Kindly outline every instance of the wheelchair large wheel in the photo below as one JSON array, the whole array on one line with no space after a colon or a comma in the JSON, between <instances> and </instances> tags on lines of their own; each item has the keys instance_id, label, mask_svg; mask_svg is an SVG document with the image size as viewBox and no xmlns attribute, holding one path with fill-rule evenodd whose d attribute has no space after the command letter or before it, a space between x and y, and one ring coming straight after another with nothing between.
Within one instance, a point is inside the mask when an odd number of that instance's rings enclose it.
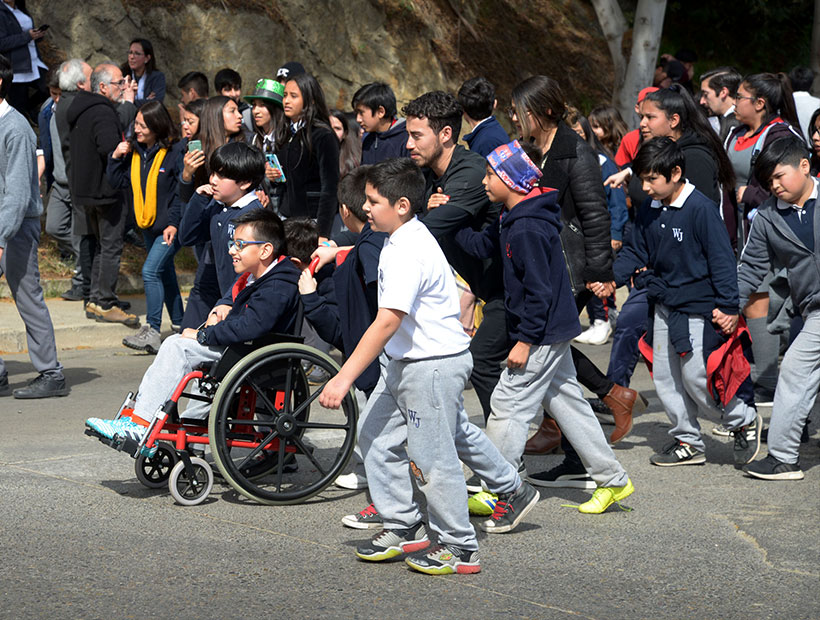
<instances>
[{"instance_id":1,"label":"wheelchair large wheel","mask_svg":"<svg viewBox=\"0 0 820 620\"><path fill-rule=\"evenodd\" d=\"M237 363L223 379L214 397L209 420L209 440L215 463L225 480L239 493L260 503L275 505L299 503L324 490L346 466L355 445L355 433L358 410L352 392L346 396L339 411L324 410L316 401L325 383L311 387L304 375L303 364L316 366L334 377L340 368L329 356L302 344L280 343L256 350Z\"/></svg>"}]
</instances>

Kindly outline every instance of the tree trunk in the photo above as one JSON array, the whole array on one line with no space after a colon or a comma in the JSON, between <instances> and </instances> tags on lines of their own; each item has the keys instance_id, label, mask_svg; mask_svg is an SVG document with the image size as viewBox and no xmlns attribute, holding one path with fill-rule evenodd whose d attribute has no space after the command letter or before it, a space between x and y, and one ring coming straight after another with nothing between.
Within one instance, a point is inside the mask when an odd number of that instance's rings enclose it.
<instances>
[{"instance_id":1,"label":"tree trunk","mask_svg":"<svg viewBox=\"0 0 820 620\"><path fill-rule=\"evenodd\" d=\"M812 87L812 92L816 97L820 91L820 0L815 0L812 34L811 55L810 67L814 73L814 81Z\"/></svg>"},{"instance_id":2,"label":"tree trunk","mask_svg":"<svg viewBox=\"0 0 820 620\"><path fill-rule=\"evenodd\" d=\"M614 67L613 95L623 86L627 63L622 50L623 36L629 27L617 0L591 0L599 23L607 42Z\"/></svg>"},{"instance_id":3,"label":"tree trunk","mask_svg":"<svg viewBox=\"0 0 820 620\"><path fill-rule=\"evenodd\" d=\"M634 21L631 53L623 84L614 93L613 102L630 128L637 126L637 119L632 110L641 89L651 85L658 54L667 0L639 0Z\"/></svg>"}]
</instances>

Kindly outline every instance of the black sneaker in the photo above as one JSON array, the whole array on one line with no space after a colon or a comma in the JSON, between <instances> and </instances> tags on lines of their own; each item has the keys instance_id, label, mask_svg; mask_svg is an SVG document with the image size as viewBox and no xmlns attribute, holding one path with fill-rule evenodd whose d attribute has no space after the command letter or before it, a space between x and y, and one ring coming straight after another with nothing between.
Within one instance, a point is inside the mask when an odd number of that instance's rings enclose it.
<instances>
[{"instance_id":1,"label":"black sneaker","mask_svg":"<svg viewBox=\"0 0 820 620\"><path fill-rule=\"evenodd\" d=\"M355 554L363 560L372 561L384 561L405 553L413 553L427 548L430 544L423 521L410 528L386 529L374 535L371 540L358 546Z\"/></svg>"},{"instance_id":2,"label":"black sneaker","mask_svg":"<svg viewBox=\"0 0 820 620\"><path fill-rule=\"evenodd\" d=\"M470 478L466 480L466 487L469 494L479 493L483 490L482 485L482 481L478 476L474 474Z\"/></svg>"},{"instance_id":3,"label":"black sneaker","mask_svg":"<svg viewBox=\"0 0 820 620\"><path fill-rule=\"evenodd\" d=\"M406 564L415 570L427 574L435 575L452 574L474 574L480 572L480 560L478 550L469 550L451 545L436 545L427 551L410 556L405 559Z\"/></svg>"},{"instance_id":4,"label":"black sneaker","mask_svg":"<svg viewBox=\"0 0 820 620\"><path fill-rule=\"evenodd\" d=\"M614 424L614 418L613 413L603 400L599 398L589 398L586 399L589 403L592 410L598 420L603 423L610 424Z\"/></svg>"},{"instance_id":5,"label":"black sneaker","mask_svg":"<svg viewBox=\"0 0 820 620\"><path fill-rule=\"evenodd\" d=\"M804 477L804 473L798 465L781 462L772 455L769 455L763 459L745 465L742 469L745 473L752 477L769 480L802 480Z\"/></svg>"},{"instance_id":6,"label":"black sneaker","mask_svg":"<svg viewBox=\"0 0 820 620\"><path fill-rule=\"evenodd\" d=\"M700 465L704 464L706 460L704 452L695 449L688 444L675 440L663 447L661 452L650 457L650 461L653 465L662 466L695 465Z\"/></svg>"},{"instance_id":7,"label":"black sneaker","mask_svg":"<svg viewBox=\"0 0 820 620\"><path fill-rule=\"evenodd\" d=\"M759 452L761 440L762 418L758 413L754 419L750 424L731 431L734 437L734 460L736 465L744 465L752 462Z\"/></svg>"},{"instance_id":8,"label":"black sneaker","mask_svg":"<svg viewBox=\"0 0 820 620\"><path fill-rule=\"evenodd\" d=\"M774 390L772 389L759 386L755 386L754 391L754 400L756 405L761 406L773 406Z\"/></svg>"},{"instance_id":9,"label":"black sneaker","mask_svg":"<svg viewBox=\"0 0 820 620\"><path fill-rule=\"evenodd\" d=\"M76 285L61 294L61 298L68 301L79 301L83 300L82 286Z\"/></svg>"},{"instance_id":10,"label":"black sneaker","mask_svg":"<svg viewBox=\"0 0 820 620\"><path fill-rule=\"evenodd\" d=\"M514 493L499 494L492 516L480 524L482 530L489 533L506 533L515 528L523 518L538 502L540 495L531 485L524 481Z\"/></svg>"},{"instance_id":11,"label":"black sneaker","mask_svg":"<svg viewBox=\"0 0 820 620\"><path fill-rule=\"evenodd\" d=\"M33 399L68 396L70 390L66 385L65 378L52 376L52 375L41 374L29 382L26 387L18 388L13 391L14 398L19 399Z\"/></svg>"},{"instance_id":12,"label":"black sneaker","mask_svg":"<svg viewBox=\"0 0 820 620\"><path fill-rule=\"evenodd\" d=\"M12 391L10 387L8 379L8 375L7 374L0 377L0 397L8 396L12 394Z\"/></svg>"},{"instance_id":13,"label":"black sneaker","mask_svg":"<svg viewBox=\"0 0 820 620\"><path fill-rule=\"evenodd\" d=\"M588 489L595 489L597 486L580 462L565 459L562 463L548 471L537 473L527 476L527 480L533 485L545 487L558 487Z\"/></svg>"}]
</instances>

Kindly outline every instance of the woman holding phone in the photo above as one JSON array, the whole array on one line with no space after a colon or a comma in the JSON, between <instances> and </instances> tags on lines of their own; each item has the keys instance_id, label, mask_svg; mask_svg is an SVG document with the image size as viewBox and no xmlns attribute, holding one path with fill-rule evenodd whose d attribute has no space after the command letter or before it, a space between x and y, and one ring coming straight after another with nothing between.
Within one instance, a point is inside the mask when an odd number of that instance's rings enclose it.
<instances>
[{"instance_id":1,"label":"woman holding phone","mask_svg":"<svg viewBox=\"0 0 820 620\"><path fill-rule=\"evenodd\" d=\"M330 125L329 113L323 92L317 80L310 74L304 73L293 76L285 84L283 101L284 113L290 123L290 135L279 159L287 179L285 199L280 210L284 217L307 216L317 221L321 242L329 237L337 210L336 192L339 179L339 140Z\"/></svg>"},{"instance_id":2,"label":"woman holding phone","mask_svg":"<svg viewBox=\"0 0 820 620\"><path fill-rule=\"evenodd\" d=\"M26 9L25 0L3 0L0 4L0 53L7 57L12 65L14 76L7 97L9 104L33 121L36 121L38 108L48 97L45 75L48 68L41 60L36 44L45 34L49 26L45 24L35 29L33 21ZM30 97L30 88L35 92Z\"/></svg>"},{"instance_id":3,"label":"woman holding phone","mask_svg":"<svg viewBox=\"0 0 820 620\"><path fill-rule=\"evenodd\" d=\"M142 271L147 304L146 323L136 333L123 339L123 345L156 354L161 343L160 335L163 303L167 309L173 326L181 324L183 317L183 305L174 265L174 257L180 247L177 235L181 213L177 187L184 144L176 141L176 127L163 105L155 101L144 104L137 113L134 124L134 138L119 144L109 158L107 173L112 186L124 189L131 194L137 225L142 232L148 252Z\"/></svg>"},{"instance_id":4,"label":"woman holding phone","mask_svg":"<svg viewBox=\"0 0 820 620\"><path fill-rule=\"evenodd\" d=\"M183 167L179 183L179 197L184 209L198 186L208 183L210 174L207 163L212 153L220 146L229 142L244 140L242 129L242 116L235 101L227 97L220 95L208 99L199 119L198 145L194 140L189 141L183 159ZM193 287L190 293L181 326L195 328L202 323L221 296L213 255L214 250L209 243L195 248L199 263ZM226 251L224 247L217 251Z\"/></svg>"},{"instance_id":5,"label":"woman holding phone","mask_svg":"<svg viewBox=\"0 0 820 620\"><path fill-rule=\"evenodd\" d=\"M251 114L254 124L254 132L248 142L264 153L267 161L263 188L269 199L271 208L278 213L285 193L285 181L277 154L287 141L288 135L288 123L284 115L282 101L285 87L275 79L263 78L257 82L254 93L243 98L252 105Z\"/></svg>"}]
</instances>

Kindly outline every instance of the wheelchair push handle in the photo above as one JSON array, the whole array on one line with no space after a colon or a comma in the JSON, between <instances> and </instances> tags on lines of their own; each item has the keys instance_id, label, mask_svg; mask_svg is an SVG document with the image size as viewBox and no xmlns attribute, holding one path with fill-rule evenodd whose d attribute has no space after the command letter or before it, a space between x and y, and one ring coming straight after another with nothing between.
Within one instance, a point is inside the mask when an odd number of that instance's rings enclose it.
<instances>
[{"instance_id":1,"label":"wheelchair push handle","mask_svg":"<svg viewBox=\"0 0 820 620\"><path fill-rule=\"evenodd\" d=\"M309 272L311 276L314 276L320 261L320 257L316 255L311 261L308 267Z\"/></svg>"}]
</instances>

